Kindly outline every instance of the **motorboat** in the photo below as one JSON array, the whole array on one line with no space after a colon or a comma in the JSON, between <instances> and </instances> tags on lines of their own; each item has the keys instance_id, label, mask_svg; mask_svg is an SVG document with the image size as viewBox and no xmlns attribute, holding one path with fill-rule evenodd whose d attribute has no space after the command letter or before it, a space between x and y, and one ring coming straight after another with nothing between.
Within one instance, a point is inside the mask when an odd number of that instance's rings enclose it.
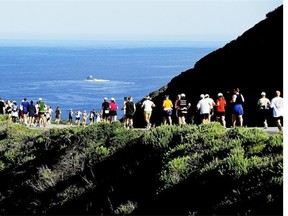
<instances>
[{"instance_id":1,"label":"motorboat","mask_svg":"<svg viewBox=\"0 0 288 216\"><path fill-rule=\"evenodd\" d=\"M91 75L90 74L87 78L87 80L94 80L94 77Z\"/></svg>"}]
</instances>

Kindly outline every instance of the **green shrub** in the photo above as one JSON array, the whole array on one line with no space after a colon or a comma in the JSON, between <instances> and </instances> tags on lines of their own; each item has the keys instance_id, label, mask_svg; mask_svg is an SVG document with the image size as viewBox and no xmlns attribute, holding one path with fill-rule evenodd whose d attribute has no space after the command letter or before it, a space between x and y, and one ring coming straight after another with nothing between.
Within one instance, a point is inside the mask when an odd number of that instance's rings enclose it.
<instances>
[{"instance_id":1,"label":"green shrub","mask_svg":"<svg viewBox=\"0 0 288 216\"><path fill-rule=\"evenodd\" d=\"M266 144L265 144L261 142L262 143L258 143L251 146L248 150L247 154L250 155L261 155L263 150L266 146Z\"/></svg>"},{"instance_id":2,"label":"green shrub","mask_svg":"<svg viewBox=\"0 0 288 216\"><path fill-rule=\"evenodd\" d=\"M8 136L9 138L14 140L15 141L22 141L28 138L31 138L40 133L41 130L37 129L31 129L23 125L19 124L10 124L8 125L7 126Z\"/></svg>"},{"instance_id":3,"label":"green shrub","mask_svg":"<svg viewBox=\"0 0 288 216\"><path fill-rule=\"evenodd\" d=\"M103 146L97 146L96 148L96 152L95 150L96 154L97 154L101 157L104 157L109 156L110 153L108 148Z\"/></svg>"},{"instance_id":4,"label":"green shrub","mask_svg":"<svg viewBox=\"0 0 288 216\"><path fill-rule=\"evenodd\" d=\"M276 135L268 137L270 138L266 141L266 145L264 150L263 150L267 155L267 153L280 154L278 153L282 154L283 152L283 135L279 134Z\"/></svg>"},{"instance_id":5,"label":"green shrub","mask_svg":"<svg viewBox=\"0 0 288 216\"><path fill-rule=\"evenodd\" d=\"M0 161L0 174L5 168L5 163L2 161Z\"/></svg>"},{"instance_id":6,"label":"green shrub","mask_svg":"<svg viewBox=\"0 0 288 216\"><path fill-rule=\"evenodd\" d=\"M168 162L161 174L160 179L160 180L164 182L166 186L170 186L179 183L189 172L189 161L190 157L189 156L185 156L183 157L179 157L175 158Z\"/></svg>"},{"instance_id":7,"label":"green shrub","mask_svg":"<svg viewBox=\"0 0 288 216\"><path fill-rule=\"evenodd\" d=\"M8 114L4 114L6 115L0 115L0 126L6 126L8 123L8 118L9 118Z\"/></svg>"},{"instance_id":8,"label":"green shrub","mask_svg":"<svg viewBox=\"0 0 288 216\"><path fill-rule=\"evenodd\" d=\"M226 166L226 173L227 173L233 177L235 177L237 178L248 173L249 163L249 162L245 156L245 152L243 148L239 146L233 148L229 154L228 154L227 158L223 159L223 162Z\"/></svg>"},{"instance_id":9,"label":"green shrub","mask_svg":"<svg viewBox=\"0 0 288 216\"><path fill-rule=\"evenodd\" d=\"M81 196L86 192L86 188L84 187L80 187L79 185L73 184L75 185L70 185L61 192L59 193L57 193L58 203L61 205L63 205L72 200L77 199Z\"/></svg>"},{"instance_id":10,"label":"green shrub","mask_svg":"<svg viewBox=\"0 0 288 216\"><path fill-rule=\"evenodd\" d=\"M163 125L151 130L144 134L144 136L143 140L144 144L151 145L156 149L164 149L168 148L173 136L173 130L175 126L165 125Z\"/></svg>"},{"instance_id":11,"label":"green shrub","mask_svg":"<svg viewBox=\"0 0 288 216\"><path fill-rule=\"evenodd\" d=\"M91 202L97 212L110 211L115 214L133 214L138 207L142 205L142 201L156 200L165 207L164 201L176 199L170 191L178 193L179 188L184 191L188 189L193 191L193 202L207 193L215 194L206 198L204 205L217 215L217 209L222 208L231 214L231 209L244 209L246 204L252 203L249 208L253 209L253 202L272 205L280 201L283 184L283 135L268 135L261 130L238 127L226 129L218 123L195 125L164 125L148 130L126 130L119 121L113 124L103 122L83 127L70 127L66 129L39 130L26 128L19 125L0 125L0 131L3 135L0 141L0 177L6 181L0 191L1 197L0 207L3 214L11 213L11 209L15 208L18 212L33 213L48 213L50 207L64 212L66 207L73 203L77 207L78 199L82 206ZM181 203L188 212L201 212L197 206L186 206L188 202ZM92 203L104 196L109 199L110 210L103 203ZM131 182L137 182L140 188L130 187ZM23 193L34 189L28 196ZM9 181L11 176L15 177L10 185ZM248 214L246 208L243 212ZM128 200L132 197L135 201Z\"/></svg>"},{"instance_id":12,"label":"green shrub","mask_svg":"<svg viewBox=\"0 0 288 216\"><path fill-rule=\"evenodd\" d=\"M19 149L13 148L4 152L4 156L6 159L8 161L12 163L15 163L17 160L17 158L19 155L20 154Z\"/></svg>"},{"instance_id":13,"label":"green shrub","mask_svg":"<svg viewBox=\"0 0 288 216\"><path fill-rule=\"evenodd\" d=\"M125 203L124 204L120 204L114 211L114 214L118 214L116 215L120 214L123 215L132 214L135 209L137 208L137 203L135 202L133 202L129 200Z\"/></svg>"},{"instance_id":14,"label":"green shrub","mask_svg":"<svg viewBox=\"0 0 288 216\"><path fill-rule=\"evenodd\" d=\"M53 171L49 168L47 166L43 166L39 168L38 169L38 175L37 177L35 176L34 180L31 179L27 181L27 182L35 192L43 192L47 190L49 188L56 186L57 183L61 177L58 172Z\"/></svg>"}]
</instances>

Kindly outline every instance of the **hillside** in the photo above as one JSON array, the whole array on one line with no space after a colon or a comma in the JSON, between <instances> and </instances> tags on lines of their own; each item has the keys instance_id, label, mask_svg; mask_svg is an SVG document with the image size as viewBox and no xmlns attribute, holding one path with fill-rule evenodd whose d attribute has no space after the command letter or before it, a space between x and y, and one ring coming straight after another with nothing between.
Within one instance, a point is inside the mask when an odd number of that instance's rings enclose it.
<instances>
[{"instance_id":1,"label":"hillside","mask_svg":"<svg viewBox=\"0 0 288 216\"><path fill-rule=\"evenodd\" d=\"M184 92L192 105L192 109L190 115L195 115L194 110L200 94L207 93L215 100L218 92L222 92L227 101L231 100L233 88L239 87L246 100L244 107L244 125L251 126L263 126L258 120L256 105L262 91L266 92L268 99L274 97L275 90L279 90L283 93L283 6L282 6L267 14L266 18L223 47L207 55L198 61L193 68L186 71L173 78L167 85L150 94L157 107L153 112L152 121L158 126L161 122L161 108L163 99L165 94L169 94L172 101L175 101L177 95ZM135 125L143 126L143 121L142 110L139 106L135 119ZM228 126L231 124L231 114L228 106L226 117ZM271 126L275 125L271 118L269 121Z\"/></svg>"},{"instance_id":2,"label":"hillside","mask_svg":"<svg viewBox=\"0 0 288 216\"><path fill-rule=\"evenodd\" d=\"M260 129L239 127L227 130L218 123L214 123L202 125L171 126L165 125L149 130L127 130L118 122L111 124L103 122L85 127L76 127L61 129L42 130L37 128L31 129L19 124L8 124L4 116L0 116L0 215L7 215L165 215L283 215L283 134L270 135Z\"/></svg>"}]
</instances>

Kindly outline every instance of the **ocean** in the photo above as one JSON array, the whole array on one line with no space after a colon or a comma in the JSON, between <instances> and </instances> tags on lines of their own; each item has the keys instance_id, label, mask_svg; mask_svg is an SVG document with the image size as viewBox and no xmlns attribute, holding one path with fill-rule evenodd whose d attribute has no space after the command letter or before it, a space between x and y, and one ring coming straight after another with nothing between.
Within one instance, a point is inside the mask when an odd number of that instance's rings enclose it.
<instances>
[{"instance_id":1,"label":"ocean","mask_svg":"<svg viewBox=\"0 0 288 216\"><path fill-rule=\"evenodd\" d=\"M4 101L9 100L16 101L19 105L24 97L35 102L41 97L54 111L58 105L62 111L61 119L68 119L68 110L71 109L75 111L78 109L88 112L93 109L100 111L104 96L110 99L113 96L121 109L124 96L132 96L135 102L139 101L148 94L160 88L165 85L174 77L178 75L182 72L194 67L195 63L204 56L218 48L214 46L197 46L193 43L182 43L172 42L168 43L154 42L118 42L78 43L74 42L64 43L10 43L6 44L2 42L0 45L0 75L1 77L0 96ZM122 117L123 113L119 109L118 118ZM92 80L87 80L87 76L92 76Z\"/></svg>"}]
</instances>

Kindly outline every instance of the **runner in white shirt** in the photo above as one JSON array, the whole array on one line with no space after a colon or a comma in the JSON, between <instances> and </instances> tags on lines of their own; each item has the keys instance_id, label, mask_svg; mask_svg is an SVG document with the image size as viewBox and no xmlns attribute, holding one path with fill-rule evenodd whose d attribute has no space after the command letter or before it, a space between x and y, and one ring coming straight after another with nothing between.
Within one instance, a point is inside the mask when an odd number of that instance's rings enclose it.
<instances>
[{"instance_id":1,"label":"runner in white shirt","mask_svg":"<svg viewBox=\"0 0 288 216\"><path fill-rule=\"evenodd\" d=\"M150 117L151 119L152 112L152 108L156 106L155 105L153 101L150 100L152 99L148 96L147 95L144 101L141 106L143 109L144 107L144 119L146 123L146 128L149 129L151 128Z\"/></svg>"},{"instance_id":2,"label":"runner in white shirt","mask_svg":"<svg viewBox=\"0 0 288 216\"><path fill-rule=\"evenodd\" d=\"M200 94L200 99L197 104L196 106L197 112L199 109L200 115L200 116L202 123L209 123L210 120L209 119L210 114L211 110L213 107L213 105L209 97L203 98L202 94L201 96Z\"/></svg>"},{"instance_id":3,"label":"runner in white shirt","mask_svg":"<svg viewBox=\"0 0 288 216\"><path fill-rule=\"evenodd\" d=\"M273 116L276 122L278 128L280 133L282 133L282 129L283 130L281 122L283 118L284 108L284 101L282 97L280 96L281 94L281 92L277 90L275 93L275 97L271 100L270 108L274 109L273 110Z\"/></svg>"}]
</instances>

